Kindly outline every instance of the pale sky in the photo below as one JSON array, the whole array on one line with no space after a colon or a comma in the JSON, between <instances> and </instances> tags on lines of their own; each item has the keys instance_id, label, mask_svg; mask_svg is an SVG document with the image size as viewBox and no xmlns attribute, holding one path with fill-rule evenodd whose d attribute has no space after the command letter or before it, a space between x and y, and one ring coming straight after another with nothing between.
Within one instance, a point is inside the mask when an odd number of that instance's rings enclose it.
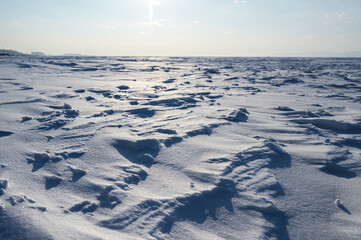
<instances>
[{"instance_id":1,"label":"pale sky","mask_svg":"<svg viewBox=\"0 0 361 240\"><path fill-rule=\"evenodd\" d=\"M11 49L27 53L34 51L41 51L47 54L55 54L76 53L88 55L125 56L280 56L293 55L306 52L342 52L361 51L361 0L0 0L0 48Z\"/></svg>"}]
</instances>

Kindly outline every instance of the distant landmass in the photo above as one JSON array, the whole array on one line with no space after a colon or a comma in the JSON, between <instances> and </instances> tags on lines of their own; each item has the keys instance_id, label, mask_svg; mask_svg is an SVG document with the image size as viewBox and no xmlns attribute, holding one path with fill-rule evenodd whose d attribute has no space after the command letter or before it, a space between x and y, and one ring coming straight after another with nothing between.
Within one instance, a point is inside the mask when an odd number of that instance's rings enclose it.
<instances>
[{"instance_id":1,"label":"distant landmass","mask_svg":"<svg viewBox=\"0 0 361 240\"><path fill-rule=\"evenodd\" d=\"M0 56L20 56L24 55L25 57L25 55L38 56L46 56L46 54L42 52L38 51L32 52L30 54L26 54L18 51L6 49L0 49Z\"/></svg>"},{"instance_id":2,"label":"distant landmass","mask_svg":"<svg viewBox=\"0 0 361 240\"><path fill-rule=\"evenodd\" d=\"M340 52L322 51L310 51L306 52L298 53L286 55L280 55L277 57L328 57L333 58L331 57L348 58L361 58L361 51ZM75 53L68 53L61 55L48 55L42 52L38 51L32 52L29 54L22 53L18 51L7 49L0 49L0 56L22 56L20 55L29 56L55 56L74 57L78 57L86 56L88 55L84 55Z\"/></svg>"},{"instance_id":3,"label":"distant landmass","mask_svg":"<svg viewBox=\"0 0 361 240\"><path fill-rule=\"evenodd\" d=\"M22 53L14 50L2 49L0 49L0 56L13 56L26 55Z\"/></svg>"},{"instance_id":4,"label":"distant landmass","mask_svg":"<svg viewBox=\"0 0 361 240\"><path fill-rule=\"evenodd\" d=\"M46 56L46 54L42 52L31 52L31 55L36 56Z\"/></svg>"},{"instance_id":5,"label":"distant landmass","mask_svg":"<svg viewBox=\"0 0 361 240\"><path fill-rule=\"evenodd\" d=\"M64 54L61 56L74 56L77 57L75 56L81 57L79 56L84 56L84 55L73 53L67 53L69 54Z\"/></svg>"},{"instance_id":6,"label":"distant landmass","mask_svg":"<svg viewBox=\"0 0 361 240\"><path fill-rule=\"evenodd\" d=\"M30 54L23 53L18 51L7 49L0 49L0 56L60 56L71 57L75 57L86 56L84 55L73 53L69 53L61 55L48 55L42 52L38 51L31 52Z\"/></svg>"},{"instance_id":7,"label":"distant landmass","mask_svg":"<svg viewBox=\"0 0 361 240\"><path fill-rule=\"evenodd\" d=\"M305 52L291 55L291 56L302 57L340 57L344 58L351 57L361 57L361 51L344 52L340 52L322 51L308 51L310 52Z\"/></svg>"}]
</instances>

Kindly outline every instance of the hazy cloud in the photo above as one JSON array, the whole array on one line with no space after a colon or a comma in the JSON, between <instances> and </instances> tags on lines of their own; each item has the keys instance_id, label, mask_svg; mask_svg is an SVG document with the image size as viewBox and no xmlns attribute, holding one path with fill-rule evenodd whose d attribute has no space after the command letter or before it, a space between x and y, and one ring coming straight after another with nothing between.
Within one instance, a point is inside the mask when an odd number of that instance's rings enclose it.
<instances>
[{"instance_id":1,"label":"hazy cloud","mask_svg":"<svg viewBox=\"0 0 361 240\"><path fill-rule=\"evenodd\" d=\"M115 29L118 27L111 25L107 25L105 26L104 27L104 28L109 29Z\"/></svg>"},{"instance_id":2,"label":"hazy cloud","mask_svg":"<svg viewBox=\"0 0 361 240\"><path fill-rule=\"evenodd\" d=\"M194 24L198 25L199 23L200 25L200 21L198 20L194 20ZM186 24L186 26L190 28L194 26L191 24Z\"/></svg>"},{"instance_id":3,"label":"hazy cloud","mask_svg":"<svg viewBox=\"0 0 361 240\"><path fill-rule=\"evenodd\" d=\"M324 15L323 18L322 24L327 25L333 23L340 22L345 24L349 24L353 23L355 18L354 17L349 15L344 12L340 11Z\"/></svg>"},{"instance_id":4,"label":"hazy cloud","mask_svg":"<svg viewBox=\"0 0 361 240\"><path fill-rule=\"evenodd\" d=\"M24 23L19 21L15 21L12 23L16 26L20 27L24 27L27 25Z\"/></svg>"},{"instance_id":5,"label":"hazy cloud","mask_svg":"<svg viewBox=\"0 0 361 240\"><path fill-rule=\"evenodd\" d=\"M246 0L241 0L241 1L241 3L246 4L249 2ZM240 0L234 0L234 3L239 3L240 1Z\"/></svg>"},{"instance_id":6,"label":"hazy cloud","mask_svg":"<svg viewBox=\"0 0 361 240\"><path fill-rule=\"evenodd\" d=\"M163 19L159 19L157 20L146 22L139 22L136 24L152 27L159 27L164 26L164 21Z\"/></svg>"}]
</instances>

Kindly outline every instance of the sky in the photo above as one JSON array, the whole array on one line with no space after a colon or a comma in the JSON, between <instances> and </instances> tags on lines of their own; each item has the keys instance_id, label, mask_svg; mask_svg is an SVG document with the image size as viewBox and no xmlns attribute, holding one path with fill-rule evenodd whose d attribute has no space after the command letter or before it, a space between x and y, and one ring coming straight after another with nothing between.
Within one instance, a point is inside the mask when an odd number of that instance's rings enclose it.
<instances>
[{"instance_id":1,"label":"sky","mask_svg":"<svg viewBox=\"0 0 361 240\"><path fill-rule=\"evenodd\" d=\"M0 0L0 48L17 50L26 53L37 51L55 55L74 53L89 55L118 56L289 56L316 53L322 56L330 53L357 52L361 53L361 0Z\"/></svg>"}]
</instances>

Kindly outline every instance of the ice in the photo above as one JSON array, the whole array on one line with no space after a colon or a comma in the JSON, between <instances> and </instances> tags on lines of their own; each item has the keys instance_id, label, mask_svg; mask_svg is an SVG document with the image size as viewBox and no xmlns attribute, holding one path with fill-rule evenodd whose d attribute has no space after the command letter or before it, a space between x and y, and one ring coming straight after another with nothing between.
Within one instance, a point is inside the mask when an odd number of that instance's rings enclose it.
<instances>
[{"instance_id":1,"label":"ice","mask_svg":"<svg viewBox=\"0 0 361 240\"><path fill-rule=\"evenodd\" d=\"M361 81L360 58L255 58L107 57L63 57L1 56L0 64L0 239L299 239L358 239L361 235L360 222L361 120L360 97Z\"/></svg>"}]
</instances>

